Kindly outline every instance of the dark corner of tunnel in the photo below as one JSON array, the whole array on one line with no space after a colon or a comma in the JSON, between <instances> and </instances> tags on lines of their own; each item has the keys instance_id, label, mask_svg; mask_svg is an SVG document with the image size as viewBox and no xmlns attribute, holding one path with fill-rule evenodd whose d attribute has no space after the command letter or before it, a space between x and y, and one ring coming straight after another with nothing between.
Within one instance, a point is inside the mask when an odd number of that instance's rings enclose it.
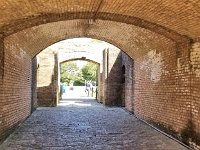
<instances>
[{"instance_id":1,"label":"dark corner of tunnel","mask_svg":"<svg viewBox=\"0 0 200 150\"><path fill-rule=\"evenodd\" d=\"M195 148L195 145L200 145L200 133L197 133L196 131L196 127L194 123L193 123L191 119L187 121L187 123L185 128L179 132L175 131L172 126L167 126L162 123L158 122L153 122L155 121L149 120L148 123L149 123L158 129L164 132L173 137L179 141L193 148Z\"/></svg>"},{"instance_id":2,"label":"dark corner of tunnel","mask_svg":"<svg viewBox=\"0 0 200 150\"><path fill-rule=\"evenodd\" d=\"M23 121L19 121L15 123L9 127L7 127L6 131L7 129L7 132L3 134L0 138L0 145L8 138L10 134L14 132L19 126L20 124L24 122L24 119ZM26 119L25 118L25 120L26 120Z\"/></svg>"},{"instance_id":3,"label":"dark corner of tunnel","mask_svg":"<svg viewBox=\"0 0 200 150\"><path fill-rule=\"evenodd\" d=\"M160 122L154 122L153 120L149 120L151 121L147 121L155 127L168 134L172 136L178 140L180 141L181 140L180 135L177 131L174 130L172 126L168 126Z\"/></svg>"},{"instance_id":4,"label":"dark corner of tunnel","mask_svg":"<svg viewBox=\"0 0 200 150\"><path fill-rule=\"evenodd\" d=\"M189 120L188 121L188 122L186 126L181 132L181 134L182 142L190 146L191 146L191 143L196 143L194 144L200 145L200 133L197 133L196 130L196 126L191 119Z\"/></svg>"}]
</instances>

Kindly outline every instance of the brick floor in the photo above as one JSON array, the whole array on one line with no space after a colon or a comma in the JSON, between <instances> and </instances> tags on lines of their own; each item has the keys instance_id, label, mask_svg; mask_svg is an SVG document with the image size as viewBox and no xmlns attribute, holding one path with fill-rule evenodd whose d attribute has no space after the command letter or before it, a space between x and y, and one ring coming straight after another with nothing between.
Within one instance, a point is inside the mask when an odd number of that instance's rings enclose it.
<instances>
[{"instance_id":1,"label":"brick floor","mask_svg":"<svg viewBox=\"0 0 200 150\"><path fill-rule=\"evenodd\" d=\"M76 100L70 99L72 100L62 101L60 106L53 108L38 108L13 134L0 146L0 150L31 150L35 149L54 150L122 150L120 149L127 150L183 150L187 149L178 143L167 137L140 121L132 115L125 111L124 109L115 107L106 107L91 99L82 99Z\"/></svg>"}]
</instances>

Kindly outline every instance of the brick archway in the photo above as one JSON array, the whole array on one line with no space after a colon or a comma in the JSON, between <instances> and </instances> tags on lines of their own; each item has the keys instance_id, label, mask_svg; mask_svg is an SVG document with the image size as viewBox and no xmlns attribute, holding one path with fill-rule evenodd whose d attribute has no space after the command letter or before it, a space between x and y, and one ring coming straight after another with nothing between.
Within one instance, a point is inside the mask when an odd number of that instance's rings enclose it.
<instances>
[{"instance_id":1,"label":"brick archway","mask_svg":"<svg viewBox=\"0 0 200 150\"><path fill-rule=\"evenodd\" d=\"M67 38L78 37L90 37L106 41L118 47L134 59L135 90L133 98L134 100L135 114L144 119L157 125L181 134L189 126L187 121L192 121L197 127L193 130L197 134L200 130L198 125L199 121L199 113L195 113L199 108L198 96L194 93L199 91L199 88L192 88L191 76L196 82L198 87L199 79L199 67L198 69L199 60L190 53L199 53L198 48L200 43L193 43L188 38L178 35L178 40L172 39L164 34L162 35L146 29L130 24L117 22L106 20L97 20L89 23L87 19L77 19L75 20L54 22L28 28L7 36L3 36L1 42L1 62L1 77L0 81L1 95L2 118L5 118L1 123L2 127L0 132L3 136L8 134L7 131L11 129L30 114L31 90L31 64L32 58L46 47L54 43ZM17 110L11 117L8 110L13 111ZM15 97L9 96L14 93ZM178 112L174 113L175 109ZM195 91L193 94L191 90ZM7 101L4 99L10 99Z\"/></svg>"},{"instance_id":2,"label":"brick archway","mask_svg":"<svg viewBox=\"0 0 200 150\"><path fill-rule=\"evenodd\" d=\"M121 83L119 76L122 74L118 70L116 64L121 65L121 50L113 45L101 41L100 48L97 46L100 41L92 39L97 43L95 44L91 42L86 44L87 46L82 48L79 44L77 38L72 43L74 44L74 48L70 46L68 51L68 45L64 45L65 41L59 42L47 48L38 55L37 57L39 61L39 65L38 74L38 88L37 92L38 98L38 106L56 106L59 98L56 98L60 90L58 90L59 86L59 79L56 77L59 76L59 64L64 61L79 60L84 60L91 61L99 64L98 71L98 82L100 87L98 93L98 98L99 102L110 105L115 104L117 99L119 98L119 92L120 94L119 87ZM109 62L103 63L109 58L104 58L103 54L107 50L109 50L109 54L110 55L106 56L110 58ZM106 75L105 72L109 71L112 75ZM118 95L113 93L118 90ZM92 48L89 48L88 44L91 44ZM59 50L59 46L61 46L63 50ZM115 72L111 69L116 67ZM100 89L107 89L107 91L102 90ZM76 48L78 44L80 48ZM104 85L108 88L103 88ZM111 76L115 74L114 78ZM67 40L69 44L69 41Z\"/></svg>"},{"instance_id":3,"label":"brick archway","mask_svg":"<svg viewBox=\"0 0 200 150\"><path fill-rule=\"evenodd\" d=\"M65 60L59 63L61 64L72 61L76 61L77 60L90 62L95 64L99 65L99 62L95 61L96 60L89 59L85 58L87 59L83 58L75 58L71 59Z\"/></svg>"},{"instance_id":4,"label":"brick archway","mask_svg":"<svg viewBox=\"0 0 200 150\"><path fill-rule=\"evenodd\" d=\"M185 2L180 0L174 1L169 0L157 2L158 1L150 1L146 0L141 2L140 0L132 1L116 1L112 0L108 1L106 0L102 0L97 2L92 0L79 1L73 1L67 0L61 1L55 0L52 2L44 1L28 1L23 3L19 1L13 2L8 2L4 0L0 5L3 8L1 12L0 27L0 31L4 36L10 35L24 29L42 24L47 23L65 20L76 19L86 19L97 20L99 19L130 23L132 24L139 25L146 28L155 30L157 32L162 32L163 29L167 35L171 31L181 35L185 35L189 37L196 38L199 36L199 27L198 8L199 4L198 2L190 1Z\"/></svg>"},{"instance_id":5,"label":"brick archway","mask_svg":"<svg viewBox=\"0 0 200 150\"><path fill-rule=\"evenodd\" d=\"M84 12L79 12L79 13L49 14L42 14L38 16L34 17L31 17L25 20L23 19L17 21L7 25L3 26L0 30L3 36L6 37L8 36L35 26L43 25L44 24L53 23L61 21L64 21L69 20L67 21L76 20L86 20L87 24L88 26L93 23L97 20L114 21L114 22L130 24L136 26L147 29L151 31L156 33L161 34L167 38L177 42L181 42L182 40L186 40L190 38L189 36L184 36L172 30L168 29L161 25L147 21L143 19L137 17L124 15L119 14L105 13L99 13L97 18L94 18L94 13Z\"/></svg>"},{"instance_id":6,"label":"brick archway","mask_svg":"<svg viewBox=\"0 0 200 150\"><path fill-rule=\"evenodd\" d=\"M17 43L16 47L19 47L32 57L33 57L48 46L58 42L65 39L72 38L81 37L85 37L97 39L110 43L116 46L132 57L138 53L134 51L139 47L146 53L149 51L149 48L155 49L159 49L159 47L165 47L161 45L168 44L174 47L178 44L185 43L189 40L185 40L185 38L182 38L182 42L177 42L167 38L164 36L143 28L138 27L130 24L116 22L103 20L97 20L91 23L88 23L88 20L80 19L76 19L78 20L63 21L45 24L26 29L11 35L4 38L4 44L5 46L9 44L9 42L13 42ZM156 43L159 39L160 43Z\"/></svg>"}]
</instances>

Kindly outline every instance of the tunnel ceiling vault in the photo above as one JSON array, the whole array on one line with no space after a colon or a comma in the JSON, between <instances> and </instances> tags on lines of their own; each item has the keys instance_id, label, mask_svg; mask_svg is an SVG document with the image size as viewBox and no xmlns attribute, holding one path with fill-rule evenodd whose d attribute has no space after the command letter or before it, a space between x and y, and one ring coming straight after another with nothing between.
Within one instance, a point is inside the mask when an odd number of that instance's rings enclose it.
<instances>
[{"instance_id":1,"label":"tunnel ceiling vault","mask_svg":"<svg viewBox=\"0 0 200 150\"><path fill-rule=\"evenodd\" d=\"M78 13L71 13L59 14L55 14L49 13L51 14L44 14L37 16L18 20L7 25L1 27L0 29L0 33L4 34L2 35L4 36L8 36L24 29L43 24L60 21L78 19L88 19L88 24L98 19L104 20L108 20L125 23L130 24L144 28L148 29L154 32L161 34L170 39L176 41L181 41L190 37L183 35L180 34L172 30L160 25L146 21L142 19L135 17L122 15L118 14L100 13L96 17L94 20L93 17L94 13L84 12L80 12Z\"/></svg>"},{"instance_id":2,"label":"tunnel ceiling vault","mask_svg":"<svg viewBox=\"0 0 200 150\"><path fill-rule=\"evenodd\" d=\"M0 12L0 32L5 36L7 36L27 28L47 23L65 20L76 19L94 19L92 20L100 19L109 20L127 23L137 25L154 31L159 32L172 39L176 39L181 36L185 36L194 39L199 38L200 34L200 1L196 0L133 0L128 0L124 1L120 0L75 0L33 0L24 0L23 2L20 0L11 1L5 0L1 0L0 7L1 11Z\"/></svg>"},{"instance_id":3,"label":"tunnel ceiling vault","mask_svg":"<svg viewBox=\"0 0 200 150\"><path fill-rule=\"evenodd\" d=\"M89 24L87 19L78 19L74 20L62 21L57 22L49 23L41 25L26 29L16 33L9 36L4 39L6 48L9 45L10 41L13 41L19 49L25 50L31 57L33 57L49 46L55 43L68 38L83 37L87 37L101 40L109 43L116 46L122 50L134 59L136 57L141 55L141 53L144 54L153 49L156 50L161 48L165 49L166 43L171 43L175 44L177 43L168 38L164 36L143 28L129 24L112 21L104 20L97 20Z\"/></svg>"}]
</instances>

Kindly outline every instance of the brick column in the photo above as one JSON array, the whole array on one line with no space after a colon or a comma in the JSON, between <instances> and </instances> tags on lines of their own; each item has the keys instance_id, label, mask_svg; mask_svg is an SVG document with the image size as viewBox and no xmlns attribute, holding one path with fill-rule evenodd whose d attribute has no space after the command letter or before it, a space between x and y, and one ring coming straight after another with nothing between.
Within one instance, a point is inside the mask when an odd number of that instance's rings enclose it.
<instances>
[{"instance_id":1,"label":"brick column","mask_svg":"<svg viewBox=\"0 0 200 150\"><path fill-rule=\"evenodd\" d=\"M37 59L35 56L32 60L32 78L31 93L32 91L31 100L31 110L32 112L36 109L37 105Z\"/></svg>"},{"instance_id":2,"label":"brick column","mask_svg":"<svg viewBox=\"0 0 200 150\"><path fill-rule=\"evenodd\" d=\"M38 106L55 106L57 105L58 93L58 63L57 52L54 52L50 50L48 51L42 51L38 57L39 61L38 59L39 64L37 80L37 100Z\"/></svg>"},{"instance_id":3,"label":"brick column","mask_svg":"<svg viewBox=\"0 0 200 150\"><path fill-rule=\"evenodd\" d=\"M120 105L122 104L121 99L121 56L120 49L110 46L103 54L103 77L102 81L103 83L102 87L103 93L103 104L106 105Z\"/></svg>"}]
</instances>

